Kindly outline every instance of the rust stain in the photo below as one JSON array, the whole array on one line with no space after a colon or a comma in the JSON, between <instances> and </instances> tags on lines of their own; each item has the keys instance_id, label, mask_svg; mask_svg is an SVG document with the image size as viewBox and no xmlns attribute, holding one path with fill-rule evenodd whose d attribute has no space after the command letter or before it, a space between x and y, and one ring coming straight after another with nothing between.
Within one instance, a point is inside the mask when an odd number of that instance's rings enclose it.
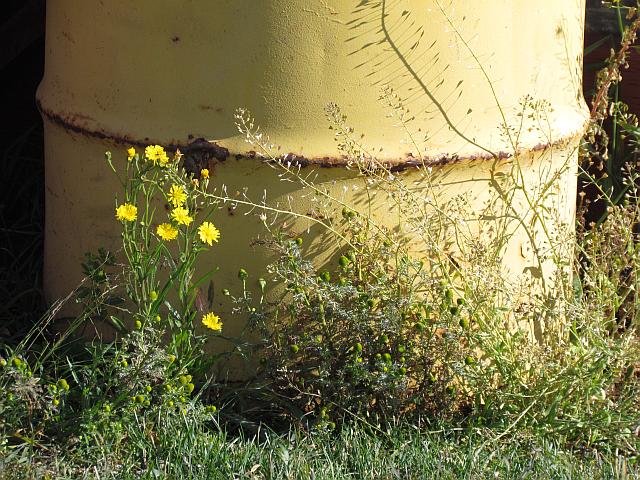
<instances>
[{"instance_id":1,"label":"rust stain","mask_svg":"<svg viewBox=\"0 0 640 480\"><path fill-rule=\"evenodd\" d=\"M46 189L48 193L52 196L56 198L59 198L59 195L54 192L48 185L46 188Z\"/></svg>"},{"instance_id":2,"label":"rust stain","mask_svg":"<svg viewBox=\"0 0 640 480\"><path fill-rule=\"evenodd\" d=\"M202 104L198 106L200 110L208 111L212 110L216 112L217 113L222 113L224 109L221 107L215 107L208 105L206 105Z\"/></svg>"},{"instance_id":3,"label":"rust stain","mask_svg":"<svg viewBox=\"0 0 640 480\"><path fill-rule=\"evenodd\" d=\"M95 138L113 143L141 147L145 147L151 144L162 144L167 150L174 151L179 149L184 154L193 154L197 153L204 154L218 161L225 161L229 155L228 149L220 146L214 142L210 142L200 138L194 140L194 135L188 135L189 142L173 142L166 143L160 140L150 139L148 136L143 139L138 139L125 134L118 134L101 130L91 129L82 125L87 121L94 121L91 117L85 115L69 113L63 114L57 113L44 107L39 99L36 100L38 108L43 116L53 123L69 131L77 134L83 136Z\"/></svg>"},{"instance_id":4,"label":"rust stain","mask_svg":"<svg viewBox=\"0 0 640 480\"><path fill-rule=\"evenodd\" d=\"M413 168L449 165L466 161L481 161L504 160L515 157L513 152L499 151L492 155L483 151L474 154L461 156L456 154L442 154L434 156L415 157L412 153L406 153L404 157L394 159L378 160L370 166L374 169L378 167L383 167L393 173L399 173ZM346 167L353 163L346 156L336 157L306 157L292 153L280 156L279 161L287 163L294 167L300 167L317 166L323 168ZM517 153L538 152L564 145L582 134L579 131L549 143L540 143L530 148L524 149ZM262 157L254 151L250 151L244 154L235 154L236 159L245 158L253 159L259 158L265 161L273 161Z\"/></svg>"},{"instance_id":5,"label":"rust stain","mask_svg":"<svg viewBox=\"0 0 640 480\"><path fill-rule=\"evenodd\" d=\"M62 36L66 38L70 43L74 44L76 43L75 41L68 32L64 31L62 32Z\"/></svg>"},{"instance_id":6,"label":"rust stain","mask_svg":"<svg viewBox=\"0 0 640 480\"><path fill-rule=\"evenodd\" d=\"M143 139L137 139L127 135L117 134L101 130L90 129L82 125L83 121L94 121L86 115L68 113L62 114L46 109L38 98L37 105L42 115L52 122L69 131L85 136L96 138L114 143L142 147L152 144L160 144L169 150L174 151L178 149L184 154L190 157L198 157L197 162L201 168L205 168L204 164L205 160L209 162L209 166L213 166L211 162L224 161L231 155L238 160L245 159L256 159L273 163L274 161L259 154L255 151L239 152L230 153L228 149L203 138L197 138L192 134L188 135L188 142L182 142L172 141L168 143L147 137ZM380 166L394 173L425 166L442 166L467 161L479 161L504 160L515 157L513 152L499 151L492 154L484 151L462 156L455 154L442 154L433 156L417 157L410 152L399 158L388 160L378 160L372 167ZM348 167L352 162L345 156L333 157L329 156L315 157L307 157L293 153L289 153L282 156L277 160L301 168L312 166L327 168ZM524 149L517 153L537 152L561 146L581 135L581 130L549 143L540 143L532 147ZM206 106L200 106L200 108L213 108ZM193 174L198 174L199 170L195 170Z\"/></svg>"},{"instance_id":7,"label":"rust stain","mask_svg":"<svg viewBox=\"0 0 640 480\"><path fill-rule=\"evenodd\" d=\"M183 164L185 169L188 173L192 174L195 179L200 179L202 169L208 169L213 171L217 163L226 159L229 154L228 150L218 145L203 138L198 138L193 141L184 147L181 147L181 152L183 155Z\"/></svg>"}]
</instances>

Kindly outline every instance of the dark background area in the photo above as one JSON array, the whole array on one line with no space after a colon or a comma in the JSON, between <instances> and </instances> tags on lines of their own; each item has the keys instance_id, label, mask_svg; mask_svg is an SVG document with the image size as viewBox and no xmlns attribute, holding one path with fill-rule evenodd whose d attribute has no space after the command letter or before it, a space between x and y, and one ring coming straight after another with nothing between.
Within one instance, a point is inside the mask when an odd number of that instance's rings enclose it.
<instances>
[{"instance_id":1,"label":"dark background area","mask_svg":"<svg viewBox=\"0 0 640 480\"><path fill-rule=\"evenodd\" d=\"M44 308L40 287L42 266L44 203L44 175L42 122L35 104L35 92L43 74L44 62L44 25L45 11L44 0L0 0L0 101L2 118L0 127L0 339L10 343L21 336L39 317Z\"/></svg>"},{"instance_id":2,"label":"dark background area","mask_svg":"<svg viewBox=\"0 0 640 480\"><path fill-rule=\"evenodd\" d=\"M40 286L41 282L44 208L44 178L42 122L35 103L35 92L43 74L44 64L44 34L45 0L0 0L0 72L2 116L0 137L0 340L9 341L20 337L37 319L44 309ZM619 40L617 21L613 11L602 8L600 0L588 0L585 47L603 39L602 44L585 58L585 98L589 101L593 87L595 71L604 65L604 59ZM621 89L622 99L629 103L632 112L638 112L640 105L640 64L632 58L630 70L626 72Z\"/></svg>"},{"instance_id":3,"label":"dark background area","mask_svg":"<svg viewBox=\"0 0 640 480\"><path fill-rule=\"evenodd\" d=\"M595 73L605 66L604 61L609 55L612 48L618 48L620 36L616 10L602 6L602 0L587 0L587 4L585 24L585 52L589 51L584 57L584 95L589 105L595 81ZM630 111L635 113L640 111L640 60L637 50L632 50L630 57L629 69L622 72L624 81L619 84L619 89L623 101L629 105ZM627 5L636 5L634 0L620 2ZM594 49L589 52L590 46L599 45Z\"/></svg>"},{"instance_id":4,"label":"dark background area","mask_svg":"<svg viewBox=\"0 0 640 480\"><path fill-rule=\"evenodd\" d=\"M1 101L5 113L1 131L3 149L16 138L32 127L39 128L39 116L34 101L35 91L43 73L44 59L44 20L45 16L43 0L2 0L0 31L0 81L2 82Z\"/></svg>"}]
</instances>

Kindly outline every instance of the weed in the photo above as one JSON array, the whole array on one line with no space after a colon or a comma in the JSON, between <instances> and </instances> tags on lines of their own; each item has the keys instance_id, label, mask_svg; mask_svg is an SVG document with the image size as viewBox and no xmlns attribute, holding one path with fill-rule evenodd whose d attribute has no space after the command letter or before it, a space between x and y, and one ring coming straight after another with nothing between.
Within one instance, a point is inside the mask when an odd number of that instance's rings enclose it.
<instances>
[{"instance_id":1,"label":"weed","mask_svg":"<svg viewBox=\"0 0 640 480\"><path fill-rule=\"evenodd\" d=\"M325 205L327 221L343 246L332 270L320 270L304 257L302 244L273 229L280 260L271 267L276 280L288 286L265 315L265 373L279 393L285 391L293 407L288 412L305 423L331 429L349 417L363 418L382 428L394 417L448 418L469 425L490 425L507 433L513 430L530 431L543 438L562 438L570 445L616 447L628 452L637 452L640 427L640 380L635 372L640 358L635 301L639 264L636 234L632 234L637 223L637 174L630 175L625 205L610 205L610 217L600 228L576 239L547 207L552 185L563 172L548 171L541 187L522 196L529 212L525 218L515 206L521 191L528 188L517 155L512 169L505 174L491 173L494 196L486 210L471 216L464 195L438 204L434 176L429 165L418 166L422 189L411 189L403 178L366 151L336 106L328 107L328 116L341 151L361 174L370 202L357 212L306 179L283 158L272 154L269 140L255 134L245 111L238 114L240 131L284 174L312 189ZM526 231L540 273L515 281L505 274L501 261L515 228ZM524 99L523 115L544 125L545 105ZM388 230L375 213L382 209L397 212L397 231ZM381 191L391 202L391 208L373 203ZM582 263L571 264L572 250L582 252ZM476 231L467 227L469 217L481 225ZM449 238L456 238L455 249L443 247ZM541 271L553 264L552 275L547 278ZM342 222L332 220L341 208ZM505 129L516 139L517 129Z\"/></svg>"},{"instance_id":2,"label":"weed","mask_svg":"<svg viewBox=\"0 0 640 480\"><path fill-rule=\"evenodd\" d=\"M201 176L201 183L194 180L179 167L178 155L172 160L161 146L152 146L142 155L130 148L122 181L124 201L116 205L114 222L121 222L124 264L118 264L115 254L103 250L87 256L83 266L86 277L73 296L83 309L64 333L51 340L46 331L64 302L57 303L38 326L14 349L5 348L0 375L1 448L4 454L25 444L38 449L51 440L90 451L93 445L108 437L117 449L130 432L123 426L128 422L143 422L146 432L164 418L179 415L212 416L216 409L191 400L200 392L195 388L206 381L216 357L203 357L204 335L196 331L198 323L214 332L221 331L222 323L213 312L201 311L196 305L200 286L209 280L210 272L194 280L194 266L199 253L217 241L220 234L209 220L215 205L202 200L209 181ZM117 335L111 343L97 340L87 343L75 334L78 328L93 325L104 330L105 324L115 327ZM156 210L158 203L171 205L165 221ZM116 174L121 175L109 152L106 158Z\"/></svg>"}]
</instances>

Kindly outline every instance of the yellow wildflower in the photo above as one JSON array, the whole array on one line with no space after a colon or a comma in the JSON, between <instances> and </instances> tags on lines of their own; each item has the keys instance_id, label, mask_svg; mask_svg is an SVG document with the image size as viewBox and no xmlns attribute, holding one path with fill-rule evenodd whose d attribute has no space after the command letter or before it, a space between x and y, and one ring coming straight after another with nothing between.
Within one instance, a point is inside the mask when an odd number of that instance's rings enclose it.
<instances>
[{"instance_id":1,"label":"yellow wildflower","mask_svg":"<svg viewBox=\"0 0 640 480\"><path fill-rule=\"evenodd\" d=\"M171 213L171 217L179 224L188 226L194 219L189 215L189 210L183 207L178 207L173 209Z\"/></svg>"},{"instance_id":2,"label":"yellow wildflower","mask_svg":"<svg viewBox=\"0 0 640 480\"><path fill-rule=\"evenodd\" d=\"M202 242L210 245L214 242L218 242L220 235L220 231L215 227L213 223L209 222L204 222L198 229L199 236Z\"/></svg>"},{"instance_id":3,"label":"yellow wildflower","mask_svg":"<svg viewBox=\"0 0 640 480\"><path fill-rule=\"evenodd\" d=\"M209 177L209 170L205 168L206 169L202 169L200 173L201 173L201 178L206 179L210 178Z\"/></svg>"},{"instance_id":4,"label":"yellow wildflower","mask_svg":"<svg viewBox=\"0 0 640 480\"><path fill-rule=\"evenodd\" d=\"M156 232L159 237L163 240L168 241L174 240L178 234L178 230L172 225L168 223L163 223L158 226Z\"/></svg>"},{"instance_id":5,"label":"yellow wildflower","mask_svg":"<svg viewBox=\"0 0 640 480\"><path fill-rule=\"evenodd\" d=\"M221 331L223 323L220 321L220 317L210 312L203 316L202 320L202 324L206 327L212 330L217 331Z\"/></svg>"},{"instance_id":6,"label":"yellow wildflower","mask_svg":"<svg viewBox=\"0 0 640 480\"><path fill-rule=\"evenodd\" d=\"M165 167L169 163L169 158L166 152L162 146L158 145L154 145L152 146L147 146L145 149L145 157L155 165L159 164L161 167Z\"/></svg>"},{"instance_id":7,"label":"yellow wildflower","mask_svg":"<svg viewBox=\"0 0 640 480\"><path fill-rule=\"evenodd\" d=\"M180 207L186 202L187 196L183 186L173 184L170 189L167 196L170 203L175 207Z\"/></svg>"},{"instance_id":8,"label":"yellow wildflower","mask_svg":"<svg viewBox=\"0 0 640 480\"><path fill-rule=\"evenodd\" d=\"M115 215L117 220L131 222L136 220L137 214L137 207L128 203L118 206L116 209Z\"/></svg>"},{"instance_id":9,"label":"yellow wildflower","mask_svg":"<svg viewBox=\"0 0 640 480\"><path fill-rule=\"evenodd\" d=\"M127 159L128 161L132 161L136 154L136 151L134 147L130 147L127 151Z\"/></svg>"}]
</instances>

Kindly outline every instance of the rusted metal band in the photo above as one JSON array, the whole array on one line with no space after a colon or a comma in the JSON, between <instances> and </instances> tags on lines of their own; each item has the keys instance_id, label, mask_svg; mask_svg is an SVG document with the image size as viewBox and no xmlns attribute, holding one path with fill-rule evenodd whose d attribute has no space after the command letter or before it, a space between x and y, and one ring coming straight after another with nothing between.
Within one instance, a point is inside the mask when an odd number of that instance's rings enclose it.
<instances>
[{"instance_id":1,"label":"rusted metal band","mask_svg":"<svg viewBox=\"0 0 640 480\"><path fill-rule=\"evenodd\" d=\"M79 124L72 115L62 115L45 108L38 98L36 102L41 114L51 122L67 130L77 134L127 146L145 147L154 144L163 145L167 150L174 151L178 149L185 154L202 153L221 162L232 156L238 159L259 159L263 161L271 160L253 151L234 153L212 141L190 135L186 142L172 141L168 143L155 139L148 138L138 139L123 135L118 135L102 130L90 129ZM432 156L415 157L413 153L408 153L402 158L377 160L377 165L387 168L394 173L423 166L439 166L468 161L479 161L504 160L514 157L514 152L498 151L493 154L483 151L477 153L464 155L452 154L440 154ZM300 167L317 166L323 168L348 167L352 162L345 156L333 157L329 156L315 157L307 157L293 153L288 153L278 158L279 161L288 162L291 166ZM581 136L584 128L575 132L548 143L540 143L528 148L524 148L519 152L538 152L548 149L561 147Z\"/></svg>"},{"instance_id":2,"label":"rusted metal band","mask_svg":"<svg viewBox=\"0 0 640 480\"><path fill-rule=\"evenodd\" d=\"M375 161L380 166L386 168L393 173L400 172L414 168L440 166L448 165L466 161L482 161L505 160L515 156L513 152L499 151L492 155L484 150L470 155L445 154L417 157L410 153L405 154L404 158L390 160L386 159ZM280 161L289 162L294 166L318 166L322 168L346 167L353 163L348 157L319 157L309 158L292 153L280 157ZM538 152L554 148L559 148L575 140L583 135L583 130L564 136L550 143L539 143L529 148L521 148L518 153L533 152ZM250 158L261 157L252 151L247 154L237 154L236 158L248 157Z\"/></svg>"},{"instance_id":3,"label":"rusted metal band","mask_svg":"<svg viewBox=\"0 0 640 480\"><path fill-rule=\"evenodd\" d=\"M143 139L138 139L125 135L119 135L103 130L91 129L81 125L77 120L78 117L71 114L60 114L44 107L40 99L36 99L36 104L42 116L43 116L52 123L57 125L64 129L82 136L94 138L121 145L139 147L143 148L149 145L159 144L171 151L175 151L178 149L183 153L190 153L196 151L206 153L220 161L226 160L230 154L228 149L220 146L214 142L209 142L203 139L190 135L187 142L174 142L167 143L146 137Z\"/></svg>"}]
</instances>

